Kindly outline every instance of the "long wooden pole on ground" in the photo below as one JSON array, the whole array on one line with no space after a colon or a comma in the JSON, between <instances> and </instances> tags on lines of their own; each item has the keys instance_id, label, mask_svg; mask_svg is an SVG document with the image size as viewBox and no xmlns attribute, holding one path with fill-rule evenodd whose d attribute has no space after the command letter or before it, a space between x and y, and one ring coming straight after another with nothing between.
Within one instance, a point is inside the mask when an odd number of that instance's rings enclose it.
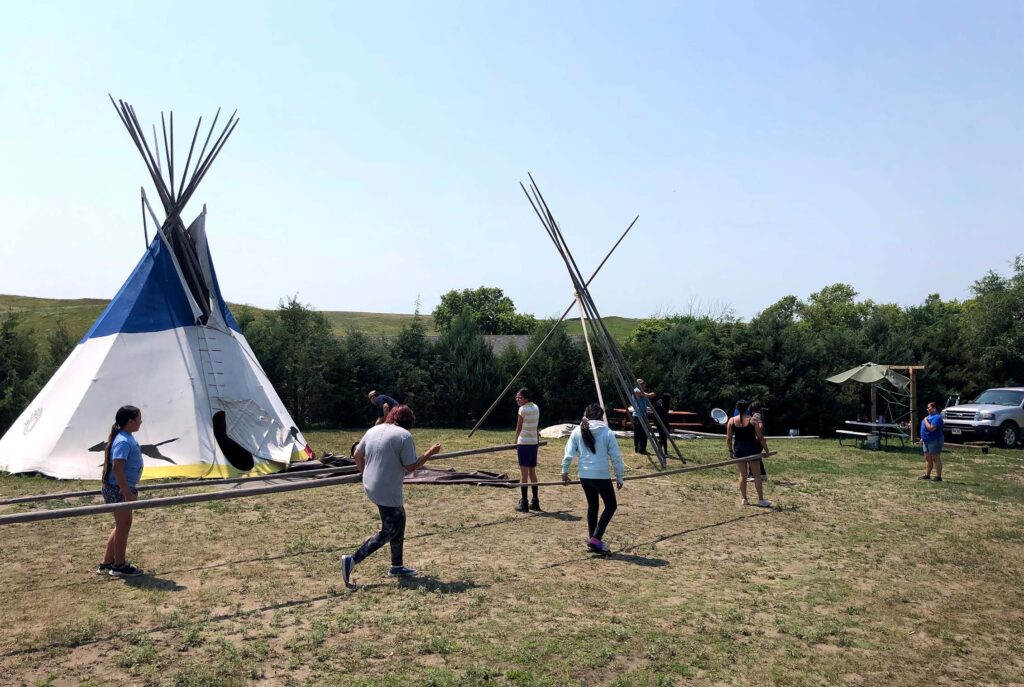
<instances>
[{"instance_id":1,"label":"long wooden pole on ground","mask_svg":"<svg viewBox=\"0 0 1024 687\"><path fill-rule=\"evenodd\" d=\"M321 479L310 479L292 483L239 490L221 491L165 497L112 504L100 504L62 509L0 515L0 526L23 523L96 515L114 512L150 509L204 502L265 495L353 483L359 480L359 475L346 475ZM776 455L775 451L714 463L629 477L623 480L639 480L722 467ZM523 484L510 480L506 486L559 486L565 484L580 484L578 480L563 482L543 482ZM423 484L473 486L486 485L486 482L461 482L457 483L432 482Z\"/></svg>"},{"instance_id":2,"label":"long wooden pole on ground","mask_svg":"<svg viewBox=\"0 0 1024 687\"><path fill-rule=\"evenodd\" d=\"M252 476L165 482L138 485L138 491L149 491L211 486L298 477L307 478L343 472L350 474L356 470L354 464L307 470L285 471ZM101 494L101 490L83 490L48 494L13 497L0 500L0 505L9 505L44 501L97 496ZM496 446L443 453L434 456L427 462L516 449L515 443ZM541 441L539 445L546 445L547 441Z\"/></svg>"}]
</instances>

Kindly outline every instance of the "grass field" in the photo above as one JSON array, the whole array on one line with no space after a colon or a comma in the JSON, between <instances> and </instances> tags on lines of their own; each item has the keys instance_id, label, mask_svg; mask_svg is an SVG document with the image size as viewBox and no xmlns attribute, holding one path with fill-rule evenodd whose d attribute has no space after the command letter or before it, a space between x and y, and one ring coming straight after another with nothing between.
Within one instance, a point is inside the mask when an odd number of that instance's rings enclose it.
<instances>
[{"instance_id":1,"label":"grass field","mask_svg":"<svg viewBox=\"0 0 1024 687\"><path fill-rule=\"evenodd\" d=\"M585 502L578 486L543 489L544 514L513 513L516 491L483 487L408 486L406 560L423 574L403 583L386 577L387 554L381 550L357 569L351 591L340 582L338 560L376 529L376 513L357 485L140 512L128 553L152 574L129 583L93 574L110 520L98 517L10 526L3 531L0 666L5 684L168 685L617 685L1003 685L1024 684L1024 451L947 454L944 484L917 481L923 463L916 451L871 452L808 440L775 443L767 494L775 506L769 510L739 506L734 470L722 469L627 483L606 539L616 552L603 560L584 552ZM438 439L450 450L508 442L511 432L487 432L468 441L462 431L415 431L421 449ZM71 484L8 476L0 478L3 495L63 490ZM450 461L458 467L514 471L514 455L502 453ZM345 453L357 432L307 434L317 449ZM681 443L685 453L700 463L724 458L720 440ZM541 478L555 478L563 440L541 449ZM626 451L630 476L650 471L646 461Z\"/></svg>"},{"instance_id":2,"label":"grass field","mask_svg":"<svg viewBox=\"0 0 1024 687\"><path fill-rule=\"evenodd\" d=\"M79 340L103 311L109 301L98 299L78 299L74 300L48 299L0 294L0 316L11 310L20 314L24 326L33 329L42 344L45 336L56 328L58 317L63 316L72 340ZM329 321L334 332L339 335L352 331L361 331L374 336L394 336L414 318L412 314L375 313L345 311L321 311ZM614 316L604 318L605 323L613 337L621 341L635 329L641 320ZM569 335L582 334L579 319L570 319L566 325ZM258 315L266 311L252 306L231 304L230 308L237 314L241 309L247 309ZM432 319L429 314L423 317L429 335L437 335Z\"/></svg>"}]
</instances>

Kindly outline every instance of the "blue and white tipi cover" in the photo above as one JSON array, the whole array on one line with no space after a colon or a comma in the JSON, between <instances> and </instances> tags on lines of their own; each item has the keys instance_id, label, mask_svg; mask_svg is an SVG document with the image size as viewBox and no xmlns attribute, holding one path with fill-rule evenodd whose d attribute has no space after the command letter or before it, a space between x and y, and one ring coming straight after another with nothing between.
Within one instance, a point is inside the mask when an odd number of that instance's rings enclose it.
<instances>
[{"instance_id":1,"label":"blue and white tipi cover","mask_svg":"<svg viewBox=\"0 0 1024 687\"><path fill-rule=\"evenodd\" d=\"M136 435L144 454L143 479L171 477L219 477L276 471L310 455L306 442L266 376L223 299L205 238L205 210L186 231L178 221L178 236L189 243L190 264L183 267L165 230L160 230L134 271L97 321L26 410L0 440L0 469L14 473L37 472L59 478L100 479L104 445L118 407L131 404L142 409L143 423Z\"/></svg>"}]
</instances>

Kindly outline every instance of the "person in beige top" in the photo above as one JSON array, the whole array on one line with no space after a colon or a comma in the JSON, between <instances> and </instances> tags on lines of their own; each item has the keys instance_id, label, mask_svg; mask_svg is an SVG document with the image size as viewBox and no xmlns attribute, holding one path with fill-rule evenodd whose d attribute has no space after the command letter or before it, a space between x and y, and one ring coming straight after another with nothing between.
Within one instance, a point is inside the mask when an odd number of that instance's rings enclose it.
<instances>
[{"instance_id":1,"label":"person in beige top","mask_svg":"<svg viewBox=\"0 0 1024 687\"><path fill-rule=\"evenodd\" d=\"M530 391L524 387L517 392L515 397L519 407L515 439L521 475L521 484L532 484L532 499L527 506L527 486L521 486L521 500L515 509L519 512L536 511L540 510L536 471L539 443L538 425L540 412L538 406L530 400Z\"/></svg>"}]
</instances>

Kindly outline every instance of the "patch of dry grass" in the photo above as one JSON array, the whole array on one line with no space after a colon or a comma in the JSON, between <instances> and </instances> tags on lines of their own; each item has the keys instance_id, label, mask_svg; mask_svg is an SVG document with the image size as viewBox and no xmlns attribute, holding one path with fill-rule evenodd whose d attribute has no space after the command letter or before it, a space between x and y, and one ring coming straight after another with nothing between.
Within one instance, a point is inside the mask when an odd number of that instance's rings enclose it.
<instances>
[{"instance_id":1,"label":"patch of dry grass","mask_svg":"<svg viewBox=\"0 0 1024 687\"><path fill-rule=\"evenodd\" d=\"M153 575L128 583L93 574L109 521L101 517L10 526L3 531L0 670L9 684L282 685L613 685L753 684L812 685L1012 684L1024 674L1024 604L1020 596L1024 558L1024 470L1021 452L950 456L944 484L918 482L919 454L839 449L830 441L776 442L781 455L770 464L772 511L740 507L732 469L627 483L607 538L617 553L602 560L584 552L585 502L578 487L544 489L542 514L521 515L512 511L518 492L496 488L408 486L406 559L423 573L419 579L400 582L386 577L387 551L378 552L356 570L354 590L341 585L337 560L376 529L376 513L356 485L142 512L137 517L129 554ZM421 448L438 439L450 450L508 442L510 432L486 432L468 440L457 431L416 431ZM4 476L0 489L5 494L64 490L66 483ZM456 466L516 472L514 455L502 453L452 461ZM316 448L345 453L356 432L309 434ZM686 453L702 463L722 458L722 444L704 439L683 444ZM555 479L563 441L541 449L541 478ZM631 475L648 472L648 462L625 451Z\"/></svg>"}]
</instances>

